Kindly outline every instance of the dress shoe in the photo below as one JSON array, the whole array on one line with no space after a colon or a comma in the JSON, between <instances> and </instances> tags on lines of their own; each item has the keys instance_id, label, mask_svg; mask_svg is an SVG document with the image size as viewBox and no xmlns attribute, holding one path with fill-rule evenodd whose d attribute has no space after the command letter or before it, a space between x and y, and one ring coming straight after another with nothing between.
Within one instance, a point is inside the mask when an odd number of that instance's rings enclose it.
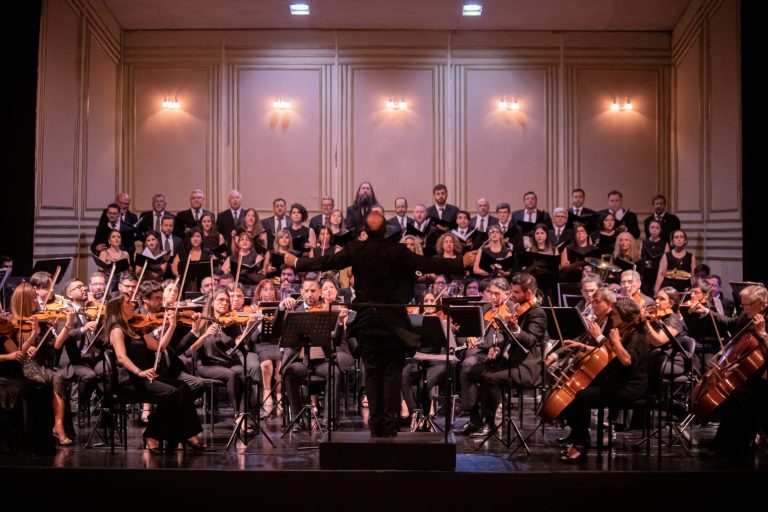
<instances>
[{"instance_id":1,"label":"dress shoe","mask_svg":"<svg viewBox=\"0 0 768 512\"><path fill-rule=\"evenodd\" d=\"M483 427L473 423L469 420L464 426L458 429L453 432L459 435L469 436L480 430Z\"/></svg>"},{"instance_id":2,"label":"dress shoe","mask_svg":"<svg viewBox=\"0 0 768 512\"><path fill-rule=\"evenodd\" d=\"M493 426L489 423L485 422L480 429L475 432L471 434L471 437L485 437L489 435L493 429Z\"/></svg>"}]
</instances>

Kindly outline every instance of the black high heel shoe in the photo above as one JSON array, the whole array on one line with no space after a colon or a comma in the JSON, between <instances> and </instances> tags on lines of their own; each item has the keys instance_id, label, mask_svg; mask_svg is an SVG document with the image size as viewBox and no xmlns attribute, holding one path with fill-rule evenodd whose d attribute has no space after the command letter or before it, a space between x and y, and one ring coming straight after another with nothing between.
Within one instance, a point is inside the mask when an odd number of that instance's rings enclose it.
<instances>
[{"instance_id":1,"label":"black high heel shoe","mask_svg":"<svg viewBox=\"0 0 768 512\"><path fill-rule=\"evenodd\" d=\"M162 445L158 440L158 445L154 447L150 447L148 444L147 438L146 436L142 436L144 447L144 449L148 449L151 454L156 455L162 455L164 454L162 446Z\"/></svg>"},{"instance_id":2,"label":"black high heel shoe","mask_svg":"<svg viewBox=\"0 0 768 512\"><path fill-rule=\"evenodd\" d=\"M208 445L198 440L194 442L189 439L185 440L185 444L191 447L193 451L203 451L207 449Z\"/></svg>"},{"instance_id":3,"label":"black high heel shoe","mask_svg":"<svg viewBox=\"0 0 768 512\"><path fill-rule=\"evenodd\" d=\"M573 445L571 448L576 451L574 453L570 453L567 451L563 454L561 454L560 458L561 462L569 464L577 464L581 463L586 462L587 458L587 454L589 450L588 446Z\"/></svg>"}]
</instances>

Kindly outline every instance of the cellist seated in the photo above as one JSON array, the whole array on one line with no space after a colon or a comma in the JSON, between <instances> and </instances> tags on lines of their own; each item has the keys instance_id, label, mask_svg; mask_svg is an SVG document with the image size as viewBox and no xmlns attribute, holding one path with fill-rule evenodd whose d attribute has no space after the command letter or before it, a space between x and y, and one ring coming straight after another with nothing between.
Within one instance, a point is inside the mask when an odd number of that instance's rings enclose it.
<instances>
[{"instance_id":1,"label":"cellist seated","mask_svg":"<svg viewBox=\"0 0 768 512\"><path fill-rule=\"evenodd\" d=\"M585 461L590 442L589 426L592 408L608 406L616 402L638 399L644 395L647 385L647 365L648 341L642 330L644 325L639 322L641 315L640 307L631 299L620 299L613 305L612 327L607 336L600 335L597 340L598 346L607 352L607 358L602 358L603 364L593 368L598 374L588 387L578 392L563 414L571 430L568 443L561 453L560 460L566 463L576 463ZM600 361L597 357L592 361Z\"/></svg>"},{"instance_id":2,"label":"cellist seated","mask_svg":"<svg viewBox=\"0 0 768 512\"><path fill-rule=\"evenodd\" d=\"M694 390L692 399L696 415L703 420L708 408L716 407L720 417L720 423L712 445L715 450L729 454L744 453L753 442L761 424L763 430L768 429L768 382L766 378L768 347L768 336L764 317L768 302L768 292L763 285L750 285L740 292L742 312L737 318L726 317L708 309L704 304L697 304L691 308L706 315L711 314L721 330L737 333L721 352L717 366L707 372ZM722 397L722 390L736 386L719 405L712 397ZM718 386L717 378L728 380L729 386ZM739 387L742 375L745 379ZM706 392L713 389L713 393Z\"/></svg>"}]
</instances>

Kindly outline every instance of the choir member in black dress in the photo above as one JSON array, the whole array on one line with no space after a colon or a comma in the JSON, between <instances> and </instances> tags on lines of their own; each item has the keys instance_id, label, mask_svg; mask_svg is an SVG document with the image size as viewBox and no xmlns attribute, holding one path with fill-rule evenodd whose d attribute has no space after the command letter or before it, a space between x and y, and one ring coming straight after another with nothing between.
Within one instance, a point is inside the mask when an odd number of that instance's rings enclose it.
<instances>
[{"instance_id":1,"label":"choir member in black dress","mask_svg":"<svg viewBox=\"0 0 768 512\"><path fill-rule=\"evenodd\" d=\"M671 250L664 254L660 261L655 288L657 290L664 286L670 286L681 292L691 287L693 271L696 266L696 259L694 254L686 250L688 242L687 234L682 230L678 229L672 233L671 240Z\"/></svg>"}]
</instances>

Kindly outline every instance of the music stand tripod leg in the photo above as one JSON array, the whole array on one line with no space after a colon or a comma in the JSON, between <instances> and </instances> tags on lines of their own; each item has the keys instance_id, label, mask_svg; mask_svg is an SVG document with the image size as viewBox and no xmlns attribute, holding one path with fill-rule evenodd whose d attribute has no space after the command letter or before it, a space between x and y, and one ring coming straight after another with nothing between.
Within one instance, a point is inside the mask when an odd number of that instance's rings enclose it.
<instances>
[{"instance_id":1,"label":"music stand tripod leg","mask_svg":"<svg viewBox=\"0 0 768 512\"><path fill-rule=\"evenodd\" d=\"M236 439L240 439L243 444L247 445L249 441L248 429L250 420L254 426L253 437L261 433L273 448L275 445L261 424L262 419L259 414L256 419L251 411L250 397L252 381L248 372L248 367L247 358L248 352L243 342L241 352L243 367L244 393L243 391L242 404L243 412L239 413L232 433L224 449L227 452ZM257 403L256 410L259 411L261 407L261 400L257 392Z\"/></svg>"}]
</instances>

